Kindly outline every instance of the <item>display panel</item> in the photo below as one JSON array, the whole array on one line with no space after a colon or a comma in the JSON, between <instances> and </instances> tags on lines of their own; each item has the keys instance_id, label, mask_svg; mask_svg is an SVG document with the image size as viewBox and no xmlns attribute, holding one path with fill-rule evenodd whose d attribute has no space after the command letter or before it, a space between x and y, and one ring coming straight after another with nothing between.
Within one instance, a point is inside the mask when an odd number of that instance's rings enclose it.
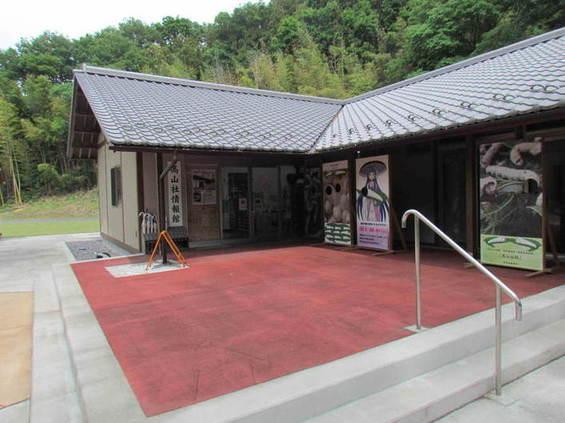
<instances>
[{"instance_id":1,"label":"display panel","mask_svg":"<svg viewBox=\"0 0 565 423\"><path fill-rule=\"evenodd\" d=\"M381 250L390 250L390 215L389 192L389 171L388 167L389 161L388 155L356 159L356 196L357 246Z\"/></svg>"},{"instance_id":2,"label":"display panel","mask_svg":"<svg viewBox=\"0 0 565 423\"><path fill-rule=\"evenodd\" d=\"M543 270L544 256L542 225L543 196L542 183L542 143L538 141L527 142L521 141L482 144L479 149L480 170L479 174L480 222L480 258L483 263L524 269Z\"/></svg>"},{"instance_id":3,"label":"display panel","mask_svg":"<svg viewBox=\"0 0 565 423\"><path fill-rule=\"evenodd\" d=\"M216 205L217 201L216 192L216 169L192 169L192 203L195 205Z\"/></svg>"},{"instance_id":4,"label":"display panel","mask_svg":"<svg viewBox=\"0 0 565 423\"><path fill-rule=\"evenodd\" d=\"M324 221L324 234L325 242L333 244L346 245L351 245L351 228L350 224L351 214L351 201L349 183L350 185L348 166L348 161L345 160L336 162L324 163L322 169L323 169Z\"/></svg>"}]
</instances>

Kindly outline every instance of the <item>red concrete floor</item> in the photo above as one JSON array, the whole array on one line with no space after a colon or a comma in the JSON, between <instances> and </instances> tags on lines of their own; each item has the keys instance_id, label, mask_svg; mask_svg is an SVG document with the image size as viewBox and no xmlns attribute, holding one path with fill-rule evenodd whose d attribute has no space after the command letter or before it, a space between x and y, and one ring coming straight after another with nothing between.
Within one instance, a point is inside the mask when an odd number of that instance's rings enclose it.
<instances>
[{"instance_id":1,"label":"red concrete floor","mask_svg":"<svg viewBox=\"0 0 565 423\"><path fill-rule=\"evenodd\" d=\"M414 323L414 269L412 253L376 257L365 251L343 251L326 247L295 246L260 250L188 253L189 269L114 279L104 267L144 258L121 259L74 264L73 268L83 290L124 372L146 415L150 416L205 400L310 367L331 361L412 334L403 328ZM491 282L475 270L463 268L463 261L449 252L428 252L423 254L423 325L431 327L494 307L494 289ZM525 272L506 269L496 269L496 274L521 296L528 296L559 285L560 275L525 279Z\"/></svg>"}]
</instances>

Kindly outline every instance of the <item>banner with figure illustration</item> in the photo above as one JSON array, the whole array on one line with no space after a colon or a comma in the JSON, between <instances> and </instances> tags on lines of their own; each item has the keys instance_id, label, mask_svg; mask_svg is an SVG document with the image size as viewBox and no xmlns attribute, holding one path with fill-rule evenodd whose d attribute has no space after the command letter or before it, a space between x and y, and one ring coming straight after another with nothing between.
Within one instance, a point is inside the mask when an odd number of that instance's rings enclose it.
<instances>
[{"instance_id":1,"label":"banner with figure illustration","mask_svg":"<svg viewBox=\"0 0 565 423\"><path fill-rule=\"evenodd\" d=\"M323 174L324 221L324 234L325 242L333 244L346 245L351 245L351 231L350 220L351 212L350 208L351 202L349 183L350 184L347 159L339 162L324 163L322 167Z\"/></svg>"},{"instance_id":2,"label":"banner with figure illustration","mask_svg":"<svg viewBox=\"0 0 565 423\"><path fill-rule=\"evenodd\" d=\"M542 144L538 139L530 142L519 141L494 143L481 145L479 150L480 170L479 174L480 222L480 257L482 263L533 270L543 270L544 254L542 228L542 205L543 201L542 184Z\"/></svg>"},{"instance_id":3,"label":"banner with figure illustration","mask_svg":"<svg viewBox=\"0 0 565 423\"><path fill-rule=\"evenodd\" d=\"M389 188L388 155L356 159L356 203L357 231L357 244L361 247L382 250L390 250L390 221Z\"/></svg>"}]
</instances>

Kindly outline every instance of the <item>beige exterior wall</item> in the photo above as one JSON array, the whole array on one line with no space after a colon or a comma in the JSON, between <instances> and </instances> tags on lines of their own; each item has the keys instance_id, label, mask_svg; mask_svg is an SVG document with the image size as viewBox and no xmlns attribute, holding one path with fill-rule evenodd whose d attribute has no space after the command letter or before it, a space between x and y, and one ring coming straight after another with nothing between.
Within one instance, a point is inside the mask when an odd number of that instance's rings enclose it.
<instances>
[{"instance_id":1,"label":"beige exterior wall","mask_svg":"<svg viewBox=\"0 0 565 423\"><path fill-rule=\"evenodd\" d=\"M123 242L134 249L139 250L139 229L137 171L137 161L135 152L121 152L122 179L122 187L123 193L122 200L124 225L123 223L124 237Z\"/></svg>"},{"instance_id":2,"label":"beige exterior wall","mask_svg":"<svg viewBox=\"0 0 565 423\"><path fill-rule=\"evenodd\" d=\"M106 142L98 149L98 179L100 206L100 220L102 233L134 250L139 250L139 226L138 209L137 172L136 153L130 152L116 152L109 149ZM111 202L111 170L115 167L121 167L121 189L122 193L119 203L114 207Z\"/></svg>"}]
</instances>

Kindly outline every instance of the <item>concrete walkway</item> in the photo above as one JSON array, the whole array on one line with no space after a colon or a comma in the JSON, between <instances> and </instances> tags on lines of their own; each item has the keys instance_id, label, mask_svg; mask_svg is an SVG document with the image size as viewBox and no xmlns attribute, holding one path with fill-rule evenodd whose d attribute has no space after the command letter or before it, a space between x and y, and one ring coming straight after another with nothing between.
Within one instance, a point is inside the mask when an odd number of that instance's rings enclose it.
<instances>
[{"instance_id":1,"label":"concrete walkway","mask_svg":"<svg viewBox=\"0 0 565 423\"><path fill-rule=\"evenodd\" d=\"M505 386L500 397L494 395L482 398L467 405L442 418L437 422L446 423L485 423L489 422L506 423L560 423L565 421L565 356L541 368L536 370ZM555 334L560 337L564 334Z\"/></svg>"},{"instance_id":2,"label":"concrete walkway","mask_svg":"<svg viewBox=\"0 0 565 423\"><path fill-rule=\"evenodd\" d=\"M64 243L68 240L95 238L98 234L77 234L73 235L50 236L4 239L0 240L0 292L34 292L34 320L33 333L32 384L31 399L0 410L0 423L43 422L82 421L82 417L68 350L58 296L52 275L52 265L67 263L73 259Z\"/></svg>"}]
</instances>

